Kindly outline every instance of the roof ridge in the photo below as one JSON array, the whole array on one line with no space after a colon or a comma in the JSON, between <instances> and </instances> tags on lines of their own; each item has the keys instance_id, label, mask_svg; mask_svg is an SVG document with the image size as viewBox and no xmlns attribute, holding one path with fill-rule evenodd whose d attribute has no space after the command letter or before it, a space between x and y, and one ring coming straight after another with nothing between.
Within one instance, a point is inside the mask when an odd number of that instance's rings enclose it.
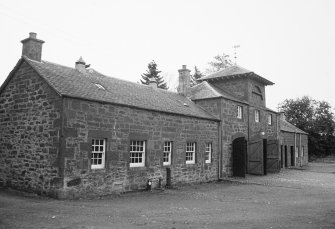
<instances>
[{"instance_id":1,"label":"roof ridge","mask_svg":"<svg viewBox=\"0 0 335 229\"><path fill-rule=\"evenodd\" d=\"M107 79L111 78L112 79L123 81L129 83L131 83L140 87L141 87L148 88L146 87L153 88L149 85L141 84L137 82L135 82L121 78L116 77L108 75L105 74L100 72L93 68L88 68L92 70L101 76L106 77ZM50 61L42 60L43 62L55 65L61 67L65 67L73 70L77 70L75 68L71 67L56 63ZM179 94L176 92L163 89L157 87L156 89L175 94ZM36 63L40 63L41 62L35 61ZM91 74L93 73L89 72L87 73ZM32 59L27 58L30 60ZM82 72L81 74L83 74ZM91 76L93 76L92 74Z\"/></svg>"}]
</instances>

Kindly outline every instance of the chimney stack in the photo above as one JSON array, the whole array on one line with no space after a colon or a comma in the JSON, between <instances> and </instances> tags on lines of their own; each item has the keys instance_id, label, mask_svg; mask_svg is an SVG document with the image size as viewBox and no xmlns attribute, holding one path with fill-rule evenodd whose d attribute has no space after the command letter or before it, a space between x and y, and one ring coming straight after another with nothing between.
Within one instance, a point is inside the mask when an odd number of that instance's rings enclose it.
<instances>
[{"instance_id":1,"label":"chimney stack","mask_svg":"<svg viewBox=\"0 0 335 229\"><path fill-rule=\"evenodd\" d=\"M80 57L78 61L75 62L75 66L76 70L77 70L82 73L86 73L86 64L82 57Z\"/></svg>"},{"instance_id":2,"label":"chimney stack","mask_svg":"<svg viewBox=\"0 0 335 229\"><path fill-rule=\"evenodd\" d=\"M179 81L178 90L177 88L178 93L187 97L188 95L189 97L190 89L190 70L186 68L186 65L182 65L182 69L178 70L179 74Z\"/></svg>"},{"instance_id":3,"label":"chimney stack","mask_svg":"<svg viewBox=\"0 0 335 229\"><path fill-rule=\"evenodd\" d=\"M29 37L21 41L22 45L23 43L22 50L22 56L24 56L28 57L28 58L36 61L41 62L42 48L44 41L42 40L37 39L37 34L33 32L29 32Z\"/></svg>"},{"instance_id":4,"label":"chimney stack","mask_svg":"<svg viewBox=\"0 0 335 229\"><path fill-rule=\"evenodd\" d=\"M285 113L284 112L280 112L280 120L281 120L285 121L286 119Z\"/></svg>"}]
</instances>

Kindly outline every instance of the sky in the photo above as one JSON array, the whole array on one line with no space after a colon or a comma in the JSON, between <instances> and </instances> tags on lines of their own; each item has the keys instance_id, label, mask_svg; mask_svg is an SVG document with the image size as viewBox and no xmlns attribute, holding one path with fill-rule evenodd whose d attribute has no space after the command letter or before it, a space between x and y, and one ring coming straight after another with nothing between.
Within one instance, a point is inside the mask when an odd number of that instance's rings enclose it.
<instances>
[{"instance_id":1,"label":"sky","mask_svg":"<svg viewBox=\"0 0 335 229\"><path fill-rule=\"evenodd\" d=\"M203 73L215 55L225 53L234 59L234 45L240 46L237 50L237 64L275 83L274 85L266 87L266 99L267 107L277 111L277 105L287 99L295 99L306 95L320 101L328 101L334 109L335 102L335 0L230 0L171 0L167 1L151 0L98 0L92 1L78 0L37 1L0 0L0 84L2 84L21 56L22 48L21 40L26 39L31 31L37 33L37 38L45 41L42 53L42 59L63 65L73 67L80 56L97 71L107 75L135 82L139 81L142 73L146 72L148 63L154 60L172 91L177 87L178 71L184 64L192 71L196 65Z\"/></svg>"}]
</instances>

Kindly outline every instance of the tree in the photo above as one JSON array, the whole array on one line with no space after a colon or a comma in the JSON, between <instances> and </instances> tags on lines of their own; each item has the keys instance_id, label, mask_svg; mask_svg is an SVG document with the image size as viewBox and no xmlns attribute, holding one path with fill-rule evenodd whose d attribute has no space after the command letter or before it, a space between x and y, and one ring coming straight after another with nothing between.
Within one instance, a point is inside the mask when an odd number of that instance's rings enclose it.
<instances>
[{"instance_id":1,"label":"tree","mask_svg":"<svg viewBox=\"0 0 335 229\"><path fill-rule=\"evenodd\" d=\"M194 66L194 73L195 74L191 75L190 83L191 87L192 87L198 84L197 80L204 76L204 74L200 72L200 70L196 67L198 66Z\"/></svg>"},{"instance_id":2,"label":"tree","mask_svg":"<svg viewBox=\"0 0 335 229\"><path fill-rule=\"evenodd\" d=\"M309 142L309 154L316 156L323 156L333 154L335 154L335 122L334 115L331 110L332 109L329 103L324 101L317 101L306 96L305 96L300 99L299 98L295 100L289 98L279 105L281 109L285 114L288 121L309 134L308 138Z\"/></svg>"},{"instance_id":3,"label":"tree","mask_svg":"<svg viewBox=\"0 0 335 229\"><path fill-rule=\"evenodd\" d=\"M208 74L216 72L222 69L224 69L233 65L233 63L230 58L228 54L223 53L222 55L218 54L219 55L214 56L214 61L212 61L208 63L210 67L207 70L206 68L206 73L208 73Z\"/></svg>"},{"instance_id":4,"label":"tree","mask_svg":"<svg viewBox=\"0 0 335 229\"><path fill-rule=\"evenodd\" d=\"M167 84L164 80L163 76L158 75L162 72L157 69L157 65L154 60L148 64L148 68L147 72L141 75L142 79L140 80L142 84L149 85L150 81L150 79L154 78L157 84L157 87L163 89L167 90L168 89Z\"/></svg>"}]
</instances>

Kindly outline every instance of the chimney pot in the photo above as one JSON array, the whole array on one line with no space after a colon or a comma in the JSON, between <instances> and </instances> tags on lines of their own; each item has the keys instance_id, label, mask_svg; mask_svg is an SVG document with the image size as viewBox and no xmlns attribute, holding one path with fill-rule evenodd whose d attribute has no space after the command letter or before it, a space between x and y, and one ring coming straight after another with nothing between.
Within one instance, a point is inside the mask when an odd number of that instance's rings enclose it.
<instances>
[{"instance_id":1,"label":"chimney pot","mask_svg":"<svg viewBox=\"0 0 335 229\"><path fill-rule=\"evenodd\" d=\"M81 57L75 62L75 66L76 70L77 70L82 73L86 73L86 64L82 57Z\"/></svg>"},{"instance_id":2,"label":"chimney pot","mask_svg":"<svg viewBox=\"0 0 335 229\"><path fill-rule=\"evenodd\" d=\"M182 69L186 69L186 65L182 65Z\"/></svg>"},{"instance_id":3,"label":"chimney pot","mask_svg":"<svg viewBox=\"0 0 335 229\"><path fill-rule=\"evenodd\" d=\"M35 38L36 39L37 38L37 34L34 32L30 32L29 34L29 38Z\"/></svg>"},{"instance_id":4,"label":"chimney pot","mask_svg":"<svg viewBox=\"0 0 335 229\"><path fill-rule=\"evenodd\" d=\"M37 34L33 32L29 32L29 37L21 41L22 45L23 43L22 50L22 56L25 56L29 58L30 59L41 62L42 48L44 41L42 40L37 39Z\"/></svg>"}]
</instances>

